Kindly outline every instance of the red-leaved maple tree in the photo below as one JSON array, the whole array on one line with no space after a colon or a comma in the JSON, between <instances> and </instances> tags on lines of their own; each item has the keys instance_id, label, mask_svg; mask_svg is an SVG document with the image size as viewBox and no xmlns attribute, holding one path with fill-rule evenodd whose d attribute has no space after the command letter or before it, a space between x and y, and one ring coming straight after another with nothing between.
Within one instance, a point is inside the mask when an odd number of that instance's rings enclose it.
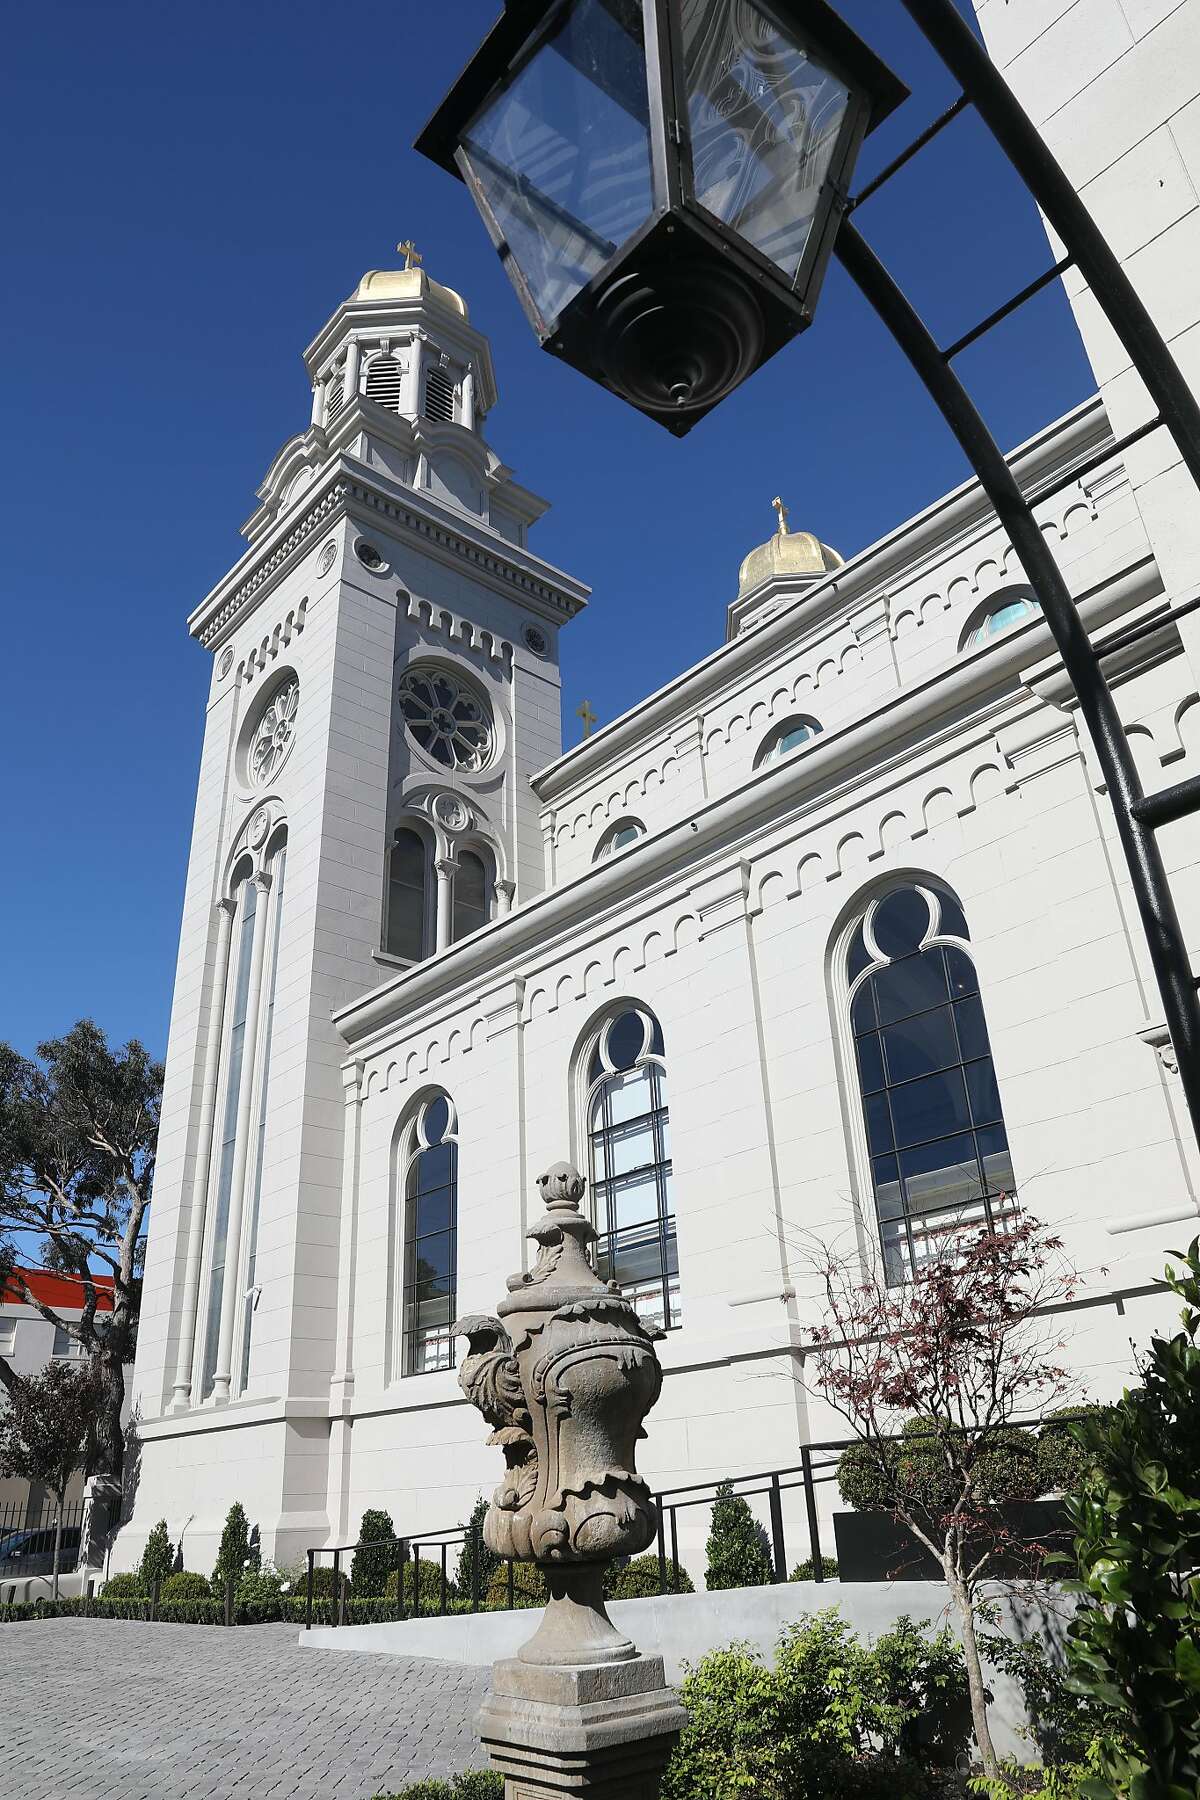
<instances>
[{"instance_id":1,"label":"red-leaved maple tree","mask_svg":"<svg viewBox=\"0 0 1200 1800\"><path fill-rule=\"evenodd\" d=\"M853 1454L881 1507L902 1523L941 1566L958 1619L967 1666L974 1731L984 1772L994 1780L1002 1776L987 1721L987 1695L975 1627L975 1606L980 1589L1015 1542L1004 1502L1014 1497L1008 1448L1017 1421L1043 1415L1075 1397L1076 1383L1063 1361L1064 1308L1076 1297L1080 1277L1067 1263L1062 1240L1034 1218L1017 1217L1003 1229L948 1229L929 1236L921 1263L907 1282L889 1286L880 1269L864 1270L863 1259L823 1252L817 1257L827 1311L815 1333L810 1384L845 1419L859 1441Z\"/></svg>"}]
</instances>

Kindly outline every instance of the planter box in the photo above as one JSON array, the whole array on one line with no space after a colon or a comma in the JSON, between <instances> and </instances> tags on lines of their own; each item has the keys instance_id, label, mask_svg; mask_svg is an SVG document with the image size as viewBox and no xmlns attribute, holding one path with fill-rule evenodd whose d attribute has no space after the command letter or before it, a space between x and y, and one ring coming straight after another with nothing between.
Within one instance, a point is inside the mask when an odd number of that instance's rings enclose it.
<instances>
[{"instance_id":1,"label":"planter box","mask_svg":"<svg viewBox=\"0 0 1200 1800\"><path fill-rule=\"evenodd\" d=\"M918 1541L888 1513L836 1512L833 1519L840 1579L844 1582L919 1581L942 1580L942 1569ZM1070 1549L1071 1535L1063 1503L1057 1499L1012 1503L1000 1509L1016 1542L992 1564L989 1574L1010 1580L1039 1574L1041 1559L1038 1547L1059 1551Z\"/></svg>"}]
</instances>

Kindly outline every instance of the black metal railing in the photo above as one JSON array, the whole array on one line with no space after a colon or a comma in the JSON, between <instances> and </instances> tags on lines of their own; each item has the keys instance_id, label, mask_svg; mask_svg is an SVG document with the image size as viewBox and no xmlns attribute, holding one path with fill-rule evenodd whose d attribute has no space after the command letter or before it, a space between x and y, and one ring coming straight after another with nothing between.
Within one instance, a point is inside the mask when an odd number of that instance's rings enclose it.
<instances>
[{"instance_id":1,"label":"black metal railing","mask_svg":"<svg viewBox=\"0 0 1200 1800\"><path fill-rule=\"evenodd\" d=\"M57 1514L53 1503L32 1507L26 1502L12 1502L0 1508L0 1601L12 1597L13 1585L33 1577L53 1577ZM78 1564L83 1522L83 1505L79 1503L63 1509L59 1550L59 1575L75 1569Z\"/></svg>"}]
</instances>

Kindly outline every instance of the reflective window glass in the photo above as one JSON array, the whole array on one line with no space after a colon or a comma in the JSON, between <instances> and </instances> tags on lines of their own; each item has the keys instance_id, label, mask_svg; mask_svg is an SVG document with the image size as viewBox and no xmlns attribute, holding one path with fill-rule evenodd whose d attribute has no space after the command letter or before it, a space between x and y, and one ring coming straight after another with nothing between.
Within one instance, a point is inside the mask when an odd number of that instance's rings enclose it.
<instances>
[{"instance_id":1,"label":"reflective window glass","mask_svg":"<svg viewBox=\"0 0 1200 1800\"><path fill-rule=\"evenodd\" d=\"M410 1375L454 1367L454 1347L450 1329L456 1308L457 1202L457 1147L454 1111L447 1097L439 1094L424 1104L410 1128L405 1179L404 1339L403 1371Z\"/></svg>"},{"instance_id":2,"label":"reflective window glass","mask_svg":"<svg viewBox=\"0 0 1200 1800\"><path fill-rule=\"evenodd\" d=\"M595 1251L596 1268L604 1280L616 1280L649 1328L671 1329L681 1322L666 1090L662 1061L662 1034L656 1020L639 1010L632 1010L600 1025L588 1064L590 1167L595 1219L600 1235Z\"/></svg>"}]
</instances>

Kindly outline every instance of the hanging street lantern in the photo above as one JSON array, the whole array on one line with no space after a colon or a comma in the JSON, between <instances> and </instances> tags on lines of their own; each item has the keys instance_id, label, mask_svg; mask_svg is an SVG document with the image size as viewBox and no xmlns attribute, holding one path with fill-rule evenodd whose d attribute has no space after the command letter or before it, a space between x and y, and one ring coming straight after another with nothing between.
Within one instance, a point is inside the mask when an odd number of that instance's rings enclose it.
<instances>
[{"instance_id":1,"label":"hanging street lantern","mask_svg":"<svg viewBox=\"0 0 1200 1800\"><path fill-rule=\"evenodd\" d=\"M681 436L810 322L864 136L904 99L908 91L822 0L508 0L508 6L417 140L417 150L465 180L543 346Z\"/></svg>"}]
</instances>

